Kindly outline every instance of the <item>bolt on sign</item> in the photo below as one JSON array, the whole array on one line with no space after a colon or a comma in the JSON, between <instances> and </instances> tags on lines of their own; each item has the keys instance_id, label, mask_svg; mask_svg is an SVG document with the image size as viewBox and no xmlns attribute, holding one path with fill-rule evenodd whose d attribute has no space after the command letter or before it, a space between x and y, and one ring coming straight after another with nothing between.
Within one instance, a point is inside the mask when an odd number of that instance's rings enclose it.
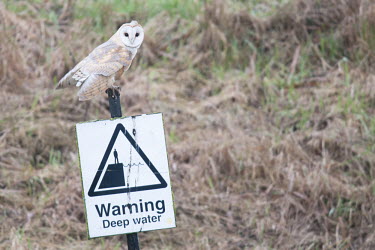
<instances>
[{"instance_id":1,"label":"bolt on sign","mask_svg":"<svg viewBox=\"0 0 375 250\"><path fill-rule=\"evenodd\" d=\"M155 114L80 123L76 125L84 199L85 204L89 238L170 228L175 227L175 218L164 132L162 114Z\"/></svg>"}]
</instances>

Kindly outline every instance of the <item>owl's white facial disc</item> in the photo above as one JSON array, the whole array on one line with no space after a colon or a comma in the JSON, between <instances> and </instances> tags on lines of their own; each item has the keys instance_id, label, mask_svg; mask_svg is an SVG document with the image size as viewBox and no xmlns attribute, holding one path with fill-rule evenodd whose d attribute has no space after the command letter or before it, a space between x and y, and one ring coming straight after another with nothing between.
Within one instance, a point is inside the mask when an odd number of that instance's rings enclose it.
<instances>
[{"instance_id":1,"label":"owl's white facial disc","mask_svg":"<svg viewBox=\"0 0 375 250\"><path fill-rule=\"evenodd\" d=\"M139 25L136 21L131 21L133 22L122 25L119 30L120 36L122 41L126 47L135 48L139 48L143 41L144 37L144 32L142 26Z\"/></svg>"}]
</instances>

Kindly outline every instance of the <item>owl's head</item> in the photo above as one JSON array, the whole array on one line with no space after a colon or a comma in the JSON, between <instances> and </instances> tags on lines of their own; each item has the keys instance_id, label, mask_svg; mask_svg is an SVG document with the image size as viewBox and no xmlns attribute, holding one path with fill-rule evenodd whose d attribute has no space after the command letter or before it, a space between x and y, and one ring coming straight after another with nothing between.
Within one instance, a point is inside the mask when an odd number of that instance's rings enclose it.
<instances>
[{"instance_id":1,"label":"owl's head","mask_svg":"<svg viewBox=\"0 0 375 250\"><path fill-rule=\"evenodd\" d=\"M132 21L132 22L124 24L119 28L118 33L121 39L121 40L126 47L135 48L139 48L143 41L144 37L144 32L142 26L136 21Z\"/></svg>"}]
</instances>

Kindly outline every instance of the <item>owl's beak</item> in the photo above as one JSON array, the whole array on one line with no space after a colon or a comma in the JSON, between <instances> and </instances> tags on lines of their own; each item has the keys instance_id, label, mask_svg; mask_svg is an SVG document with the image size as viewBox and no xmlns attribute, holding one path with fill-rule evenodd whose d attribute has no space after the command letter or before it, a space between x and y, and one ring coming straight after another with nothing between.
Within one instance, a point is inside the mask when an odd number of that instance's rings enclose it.
<instances>
[{"instance_id":1,"label":"owl's beak","mask_svg":"<svg viewBox=\"0 0 375 250\"><path fill-rule=\"evenodd\" d=\"M135 36L130 40L132 45L133 43L134 45Z\"/></svg>"}]
</instances>

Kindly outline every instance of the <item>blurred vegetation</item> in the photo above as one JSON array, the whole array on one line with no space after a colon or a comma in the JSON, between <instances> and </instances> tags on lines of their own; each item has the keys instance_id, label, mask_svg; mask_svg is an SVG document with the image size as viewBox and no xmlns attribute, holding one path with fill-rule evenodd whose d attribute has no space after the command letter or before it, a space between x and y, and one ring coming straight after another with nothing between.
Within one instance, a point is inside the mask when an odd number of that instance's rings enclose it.
<instances>
[{"instance_id":1,"label":"blurred vegetation","mask_svg":"<svg viewBox=\"0 0 375 250\"><path fill-rule=\"evenodd\" d=\"M41 0L17 1L4 0L0 4L0 137L0 248L23 249L29 248L118 249L124 245L124 235L87 241L74 125L80 121L109 118L106 95L89 102L78 102L75 90L53 91L57 81L92 50L110 37L122 23L136 20L144 26L146 38L130 69L121 79L123 111L127 115L158 112L164 113L168 150L177 217L177 229L140 233L141 248L162 249L371 249L375 247L375 234L372 226L375 222L374 196L375 192L375 115L375 4L370 0L253 0L249 1L231 0L184 1L174 0L83 1Z\"/></svg>"}]
</instances>

